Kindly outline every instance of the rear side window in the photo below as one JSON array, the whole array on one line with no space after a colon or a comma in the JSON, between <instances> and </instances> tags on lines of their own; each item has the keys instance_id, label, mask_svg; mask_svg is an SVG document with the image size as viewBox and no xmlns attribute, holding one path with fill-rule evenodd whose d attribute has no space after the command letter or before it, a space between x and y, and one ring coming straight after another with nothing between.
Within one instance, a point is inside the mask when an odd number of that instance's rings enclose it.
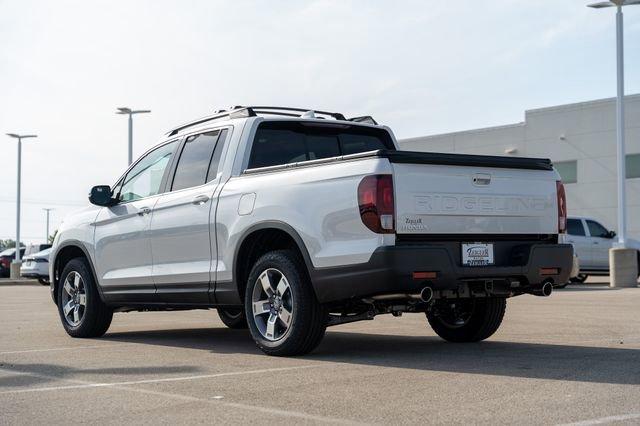
<instances>
[{"instance_id":1,"label":"rear side window","mask_svg":"<svg viewBox=\"0 0 640 426\"><path fill-rule=\"evenodd\" d=\"M176 169L171 189L173 191L196 186L203 185L206 181L209 168L220 131L215 131L196 135L189 136L186 141L181 153Z\"/></svg>"},{"instance_id":2,"label":"rear side window","mask_svg":"<svg viewBox=\"0 0 640 426\"><path fill-rule=\"evenodd\" d=\"M304 161L308 161L383 149L394 149L390 136L386 131L379 129L345 125L344 126L313 124L294 122L279 121L261 123L256 133L251 152L248 168L256 168L282 165Z\"/></svg>"},{"instance_id":3,"label":"rear side window","mask_svg":"<svg viewBox=\"0 0 640 426\"><path fill-rule=\"evenodd\" d=\"M568 219L567 226L567 233L571 235L580 236L585 236L585 231L581 220L577 219Z\"/></svg>"}]
</instances>

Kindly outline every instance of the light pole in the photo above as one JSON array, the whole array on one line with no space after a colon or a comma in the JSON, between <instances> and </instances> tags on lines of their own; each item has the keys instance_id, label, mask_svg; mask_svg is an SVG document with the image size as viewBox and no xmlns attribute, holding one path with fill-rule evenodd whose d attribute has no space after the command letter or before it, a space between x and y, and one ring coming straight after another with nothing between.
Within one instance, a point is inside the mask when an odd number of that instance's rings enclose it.
<instances>
[{"instance_id":1,"label":"light pole","mask_svg":"<svg viewBox=\"0 0 640 426\"><path fill-rule=\"evenodd\" d=\"M17 170L17 188L16 217L16 242L15 263L20 264L20 218L21 196L21 157L22 139L33 138L38 136L29 134L25 135L20 135L13 133L7 133L8 136L18 139Z\"/></svg>"},{"instance_id":2,"label":"light pole","mask_svg":"<svg viewBox=\"0 0 640 426\"><path fill-rule=\"evenodd\" d=\"M125 107L120 107L116 109L118 110L116 114L128 115L128 165L132 164L132 157L133 135L133 122L132 117L134 114L147 113L151 113L151 110L133 110L129 108Z\"/></svg>"},{"instance_id":3,"label":"light pole","mask_svg":"<svg viewBox=\"0 0 640 426\"><path fill-rule=\"evenodd\" d=\"M595 8L601 8L616 7L617 11L616 16L616 40L617 62L617 89L616 112L617 144L617 184L618 206L618 245L623 249L626 245L626 187L624 124L624 64L623 15L622 10L623 6L634 5L640 5L640 0L611 0L588 5L588 7Z\"/></svg>"},{"instance_id":4,"label":"light pole","mask_svg":"<svg viewBox=\"0 0 640 426\"><path fill-rule=\"evenodd\" d=\"M45 243L46 245L49 241L49 225L50 211L55 210L52 208L43 208L44 211L46 211L46 234Z\"/></svg>"}]
</instances>

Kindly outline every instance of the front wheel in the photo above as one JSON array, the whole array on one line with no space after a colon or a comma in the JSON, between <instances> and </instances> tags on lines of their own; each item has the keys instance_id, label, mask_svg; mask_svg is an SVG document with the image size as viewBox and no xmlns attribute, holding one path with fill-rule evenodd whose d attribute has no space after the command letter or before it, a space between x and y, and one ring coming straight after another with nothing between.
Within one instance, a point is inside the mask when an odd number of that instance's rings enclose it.
<instances>
[{"instance_id":1,"label":"front wheel","mask_svg":"<svg viewBox=\"0 0 640 426\"><path fill-rule=\"evenodd\" d=\"M295 252L288 250L279 250L265 254L253 265L246 284L245 301L245 312L250 332L258 347L268 355L284 356L299 355L312 351L321 341L325 333L328 316L327 309L317 301L302 262Z\"/></svg>"},{"instance_id":2,"label":"front wheel","mask_svg":"<svg viewBox=\"0 0 640 426\"><path fill-rule=\"evenodd\" d=\"M575 277L570 278L570 281L573 283L584 283L588 277L588 275L586 274L579 274Z\"/></svg>"},{"instance_id":3,"label":"front wheel","mask_svg":"<svg viewBox=\"0 0 640 426\"><path fill-rule=\"evenodd\" d=\"M486 339L495 333L501 324L506 308L506 298L470 298L468 299L446 300L438 300L426 315L429 323L435 332L443 339L452 342L476 342Z\"/></svg>"},{"instance_id":4,"label":"front wheel","mask_svg":"<svg viewBox=\"0 0 640 426\"><path fill-rule=\"evenodd\" d=\"M57 293L57 305L62 324L68 334L73 337L85 338L102 336L109 328L113 313L102 301L98 292L97 286L87 261L81 258L74 258L66 264L61 275Z\"/></svg>"}]
</instances>

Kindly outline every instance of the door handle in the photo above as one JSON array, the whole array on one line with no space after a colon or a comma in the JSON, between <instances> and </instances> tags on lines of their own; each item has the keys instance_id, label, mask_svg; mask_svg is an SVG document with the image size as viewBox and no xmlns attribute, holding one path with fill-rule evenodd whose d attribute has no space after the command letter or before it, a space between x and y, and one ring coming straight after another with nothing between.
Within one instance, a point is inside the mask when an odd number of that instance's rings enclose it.
<instances>
[{"instance_id":1,"label":"door handle","mask_svg":"<svg viewBox=\"0 0 640 426\"><path fill-rule=\"evenodd\" d=\"M201 205L206 203L209 201L210 197L206 195L198 195L192 200L192 204L197 205Z\"/></svg>"},{"instance_id":2,"label":"door handle","mask_svg":"<svg viewBox=\"0 0 640 426\"><path fill-rule=\"evenodd\" d=\"M596 241L593 242L594 245L598 245L600 243Z\"/></svg>"},{"instance_id":3,"label":"door handle","mask_svg":"<svg viewBox=\"0 0 640 426\"><path fill-rule=\"evenodd\" d=\"M140 216L143 216L149 214L151 211L152 210L148 207L141 207L138 212L137 214Z\"/></svg>"}]
</instances>

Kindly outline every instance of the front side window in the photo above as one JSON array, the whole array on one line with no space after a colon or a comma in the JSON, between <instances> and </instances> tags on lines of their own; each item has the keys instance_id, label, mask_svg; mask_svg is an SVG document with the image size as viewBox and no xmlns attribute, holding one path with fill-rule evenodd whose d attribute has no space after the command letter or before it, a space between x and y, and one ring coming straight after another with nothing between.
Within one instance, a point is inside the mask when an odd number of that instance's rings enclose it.
<instances>
[{"instance_id":1,"label":"front side window","mask_svg":"<svg viewBox=\"0 0 640 426\"><path fill-rule=\"evenodd\" d=\"M279 121L261 123L254 139L248 166L248 169L282 165L305 161L315 160L383 149L394 149L393 143L388 133L381 129L354 126L311 124L307 123Z\"/></svg>"},{"instance_id":2,"label":"front side window","mask_svg":"<svg viewBox=\"0 0 640 426\"><path fill-rule=\"evenodd\" d=\"M609 231L603 226L597 222L591 220L587 220L587 225L589 229L589 231L592 237L596 237L607 238L609 235Z\"/></svg>"},{"instance_id":3,"label":"front side window","mask_svg":"<svg viewBox=\"0 0 640 426\"><path fill-rule=\"evenodd\" d=\"M172 155L177 146L178 141L173 141L158 148L150 152L140 160L136 164L127 174L122 182L121 188L119 191L119 200L125 202L132 201L151 196L156 195L160 192L162 180Z\"/></svg>"},{"instance_id":4,"label":"front side window","mask_svg":"<svg viewBox=\"0 0 640 426\"><path fill-rule=\"evenodd\" d=\"M220 131L214 131L195 135L189 136L186 141L179 159L176 169L171 190L173 191L205 184L209 167Z\"/></svg>"},{"instance_id":5,"label":"front side window","mask_svg":"<svg viewBox=\"0 0 640 426\"><path fill-rule=\"evenodd\" d=\"M568 219L567 226L567 232L569 235L582 236L586 236L585 231L582 222L582 220L578 219Z\"/></svg>"}]
</instances>

